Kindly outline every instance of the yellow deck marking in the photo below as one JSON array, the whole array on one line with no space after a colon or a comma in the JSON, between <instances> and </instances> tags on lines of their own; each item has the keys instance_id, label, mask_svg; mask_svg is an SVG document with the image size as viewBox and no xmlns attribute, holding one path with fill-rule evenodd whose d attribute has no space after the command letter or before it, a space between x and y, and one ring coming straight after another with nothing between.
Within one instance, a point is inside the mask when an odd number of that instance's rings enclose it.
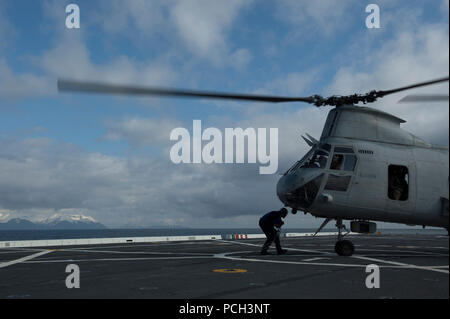
<instances>
[{"instance_id":1,"label":"yellow deck marking","mask_svg":"<svg viewBox=\"0 0 450 319\"><path fill-rule=\"evenodd\" d=\"M222 273L244 273L248 271L245 269L216 269L212 271L215 271L213 272Z\"/></svg>"}]
</instances>

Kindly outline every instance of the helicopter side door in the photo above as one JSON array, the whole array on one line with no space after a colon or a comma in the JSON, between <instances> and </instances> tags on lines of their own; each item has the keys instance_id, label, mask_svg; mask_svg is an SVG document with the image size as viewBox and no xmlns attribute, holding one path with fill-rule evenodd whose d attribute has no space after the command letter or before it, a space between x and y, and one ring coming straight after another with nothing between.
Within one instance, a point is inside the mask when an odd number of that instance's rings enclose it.
<instances>
[{"instance_id":1,"label":"helicopter side door","mask_svg":"<svg viewBox=\"0 0 450 319\"><path fill-rule=\"evenodd\" d=\"M416 195L415 183L416 179L416 166L414 162L405 163L394 161L386 162L385 172L387 179L385 194L387 198L386 205L387 216L393 216L397 215L401 218L407 218L413 215L415 211Z\"/></svg>"},{"instance_id":2,"label":"helicopter side door","mask_svg":"<svg viewBox=\"0 0 450 319\"><path fill-rule=\"evenodd\" d=\"M357 217L364 219L368 216L380 218L384 217L385 213L386 200L385 189L384 174L385 162L380 160L380 147L374 144L357 144L356 146L358 157L358 164L349 199L350 199L349 206L355 209Z\"/></svg>"}]
</instances>

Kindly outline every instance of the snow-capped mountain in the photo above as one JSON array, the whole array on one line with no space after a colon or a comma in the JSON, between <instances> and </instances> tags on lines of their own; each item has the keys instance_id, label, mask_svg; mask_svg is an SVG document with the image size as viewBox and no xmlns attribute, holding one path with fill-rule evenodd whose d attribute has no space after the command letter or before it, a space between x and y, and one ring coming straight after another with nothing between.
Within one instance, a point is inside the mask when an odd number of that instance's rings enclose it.
<instances>
[{"instance_id":1,"label":"snow-capped mountain","mask_svg":"<svg viewBox=\"0 0 450 319\"><path fill-rule=\"evenodd\" d=\"M13 230L24 229L103 229L107 227L98 222L93 218L89 216L81 215L65 215L55 214L50 217L33 222L25 219L21 219L17 218L11 219L7 222L0 223L0 230L15 229Z\"/></svg>"},{"instance_id":2,"label":"snow-capped mountain","mask_svg":"<svg viewBox=\"0 0 450 319\"><path fill-rule=\"evenodd\" d=\"M81 214L67 215L66 215L55 214L50 217L43 219L37 221L38 224L48 224L48 225L57 223L65 221L67 222L74 223L98 223L93 217L87 216Z\"/></svg>"},{"instance_id":3,"label":"snow-capped mountain","mask_svg":"<svg viewBox=\"0 0 450 319\"><path fill-rule=\"evenodd\" d=\"M106 228L98 222L92 217L79 214L65 215L55 214L50 217L41 220L35 223L38 225L53 229L99 229Z\"/></svg>"}]
</instances>

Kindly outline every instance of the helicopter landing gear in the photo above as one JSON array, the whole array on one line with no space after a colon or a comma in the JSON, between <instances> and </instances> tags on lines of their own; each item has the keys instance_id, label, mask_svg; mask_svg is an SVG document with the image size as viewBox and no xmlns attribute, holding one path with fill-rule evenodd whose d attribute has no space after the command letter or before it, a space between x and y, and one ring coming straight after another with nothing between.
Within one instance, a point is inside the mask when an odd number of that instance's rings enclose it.
<instances>
[{"instance_id":1,"label":"helicopter landing gear","mask_svg":"<svg viewBox=\"0 0 450 319\"><path fill-rule=\"evenodd\" d=\"M349 233L345 227L342 222L342 219L337 219L336 227L338 228L338 240L335 245L335 252L340 256L352 256L355 250L354 246L352 242L348 240L343 240L343 237ZM343 229L347 231L345 234L341 234Z\"/></svg>"},{"instance_id":2,"label":"helicopter landing gear","mask_svg":"<svg viewBox=\"0 0 450 319\"><path fill-rule=\"evenodd\" d=\"M340 256L349 256L353 255L355 248L354 250L354 246L352 242L348 240L341 240L335 243L335 252Z\"/></svg>"}]
</instances>

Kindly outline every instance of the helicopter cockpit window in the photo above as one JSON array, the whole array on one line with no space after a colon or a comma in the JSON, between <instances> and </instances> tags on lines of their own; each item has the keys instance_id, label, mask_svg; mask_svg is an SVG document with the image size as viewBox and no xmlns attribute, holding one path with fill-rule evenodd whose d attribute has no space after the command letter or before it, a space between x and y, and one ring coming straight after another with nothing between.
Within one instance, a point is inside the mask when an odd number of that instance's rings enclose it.
<instances>
[{"instance_id":1,"label":"helicopter cockpit window","mask_svg":"<svg viewBox=\"0 0 450 319\"><path fill-rule=\"evenodd\" d=\"M331 145L327 144L320 144L312 154L302 162L301 168L322 168L322 169L326 168L328 162L329 154L329 153L331 149Z\"/></svg>"},{"instance_id":2,"label":"helicopter cockpit window","mask_svg":"<svg viewBox=\"0 0 450 319\"><path fill-rule=\"evenodd\" d=\"M331 144L320 144L313 148L299 161L294 164L285 174L289 174L294 172L300 168L320 168L325 169L327 165L329 156L329 152L331 151Z\"/></svg>"},{"instance_id":3,"label":"helicopter cockpit window","mask_svg":"<svg viewBox=\"0 0 450 319\"><path fill-rule=\"evenodd\" d=\"M340 154L334 154L332 160L331 164L330 165L330 169L333 170L342 170L342 165L344 161L344 155Z\"/></svg>"},{"instance_id":4,"label":"helicopter cockpit window","mask_svg":"<svg viewBox=\"0 0 450 319\"><path fill-rule=\"evenodd\" d=\"M302 164L301 168L325 168L327 164L329 155L329 153L324 150L320 149L316 150L310 158Z\"/></svg>"},{"instance_id":5,"label":"helicopter cockpit window","mask_svg":"<svg viewBox=\"0 0 450 319\"><path fill-rule=\"evenodd\" d=\"M408 169L406 166L394 165L389 165L388 170L388 197L392 200L405 201L408 199L409 187L409 178Z\"/></svg>"},{"instance_id":6,"label":"helicopter cockpit window","mask_svg":"<svg viewBox=\"0 0 450 319\"><path fill-rule=\"evenodd\" d=\"M356 165L357 159L352 149L350 148L339 147L335 147L333 156L331 161L330 168L332 170L354 171Z\"/></svg>"},{"instance_id":7,"label":"helicopter cockpit window","mask_svg":"<svg viewBox=\"0 0 450 319\"><path fill-rule=\"evenodd\" d=\"M294 172L300 167L300 165L309 159L313 153L313 149L311 149L301 160L296 162L284 175L293 173Z\"/></svg>"}]
</instances>

